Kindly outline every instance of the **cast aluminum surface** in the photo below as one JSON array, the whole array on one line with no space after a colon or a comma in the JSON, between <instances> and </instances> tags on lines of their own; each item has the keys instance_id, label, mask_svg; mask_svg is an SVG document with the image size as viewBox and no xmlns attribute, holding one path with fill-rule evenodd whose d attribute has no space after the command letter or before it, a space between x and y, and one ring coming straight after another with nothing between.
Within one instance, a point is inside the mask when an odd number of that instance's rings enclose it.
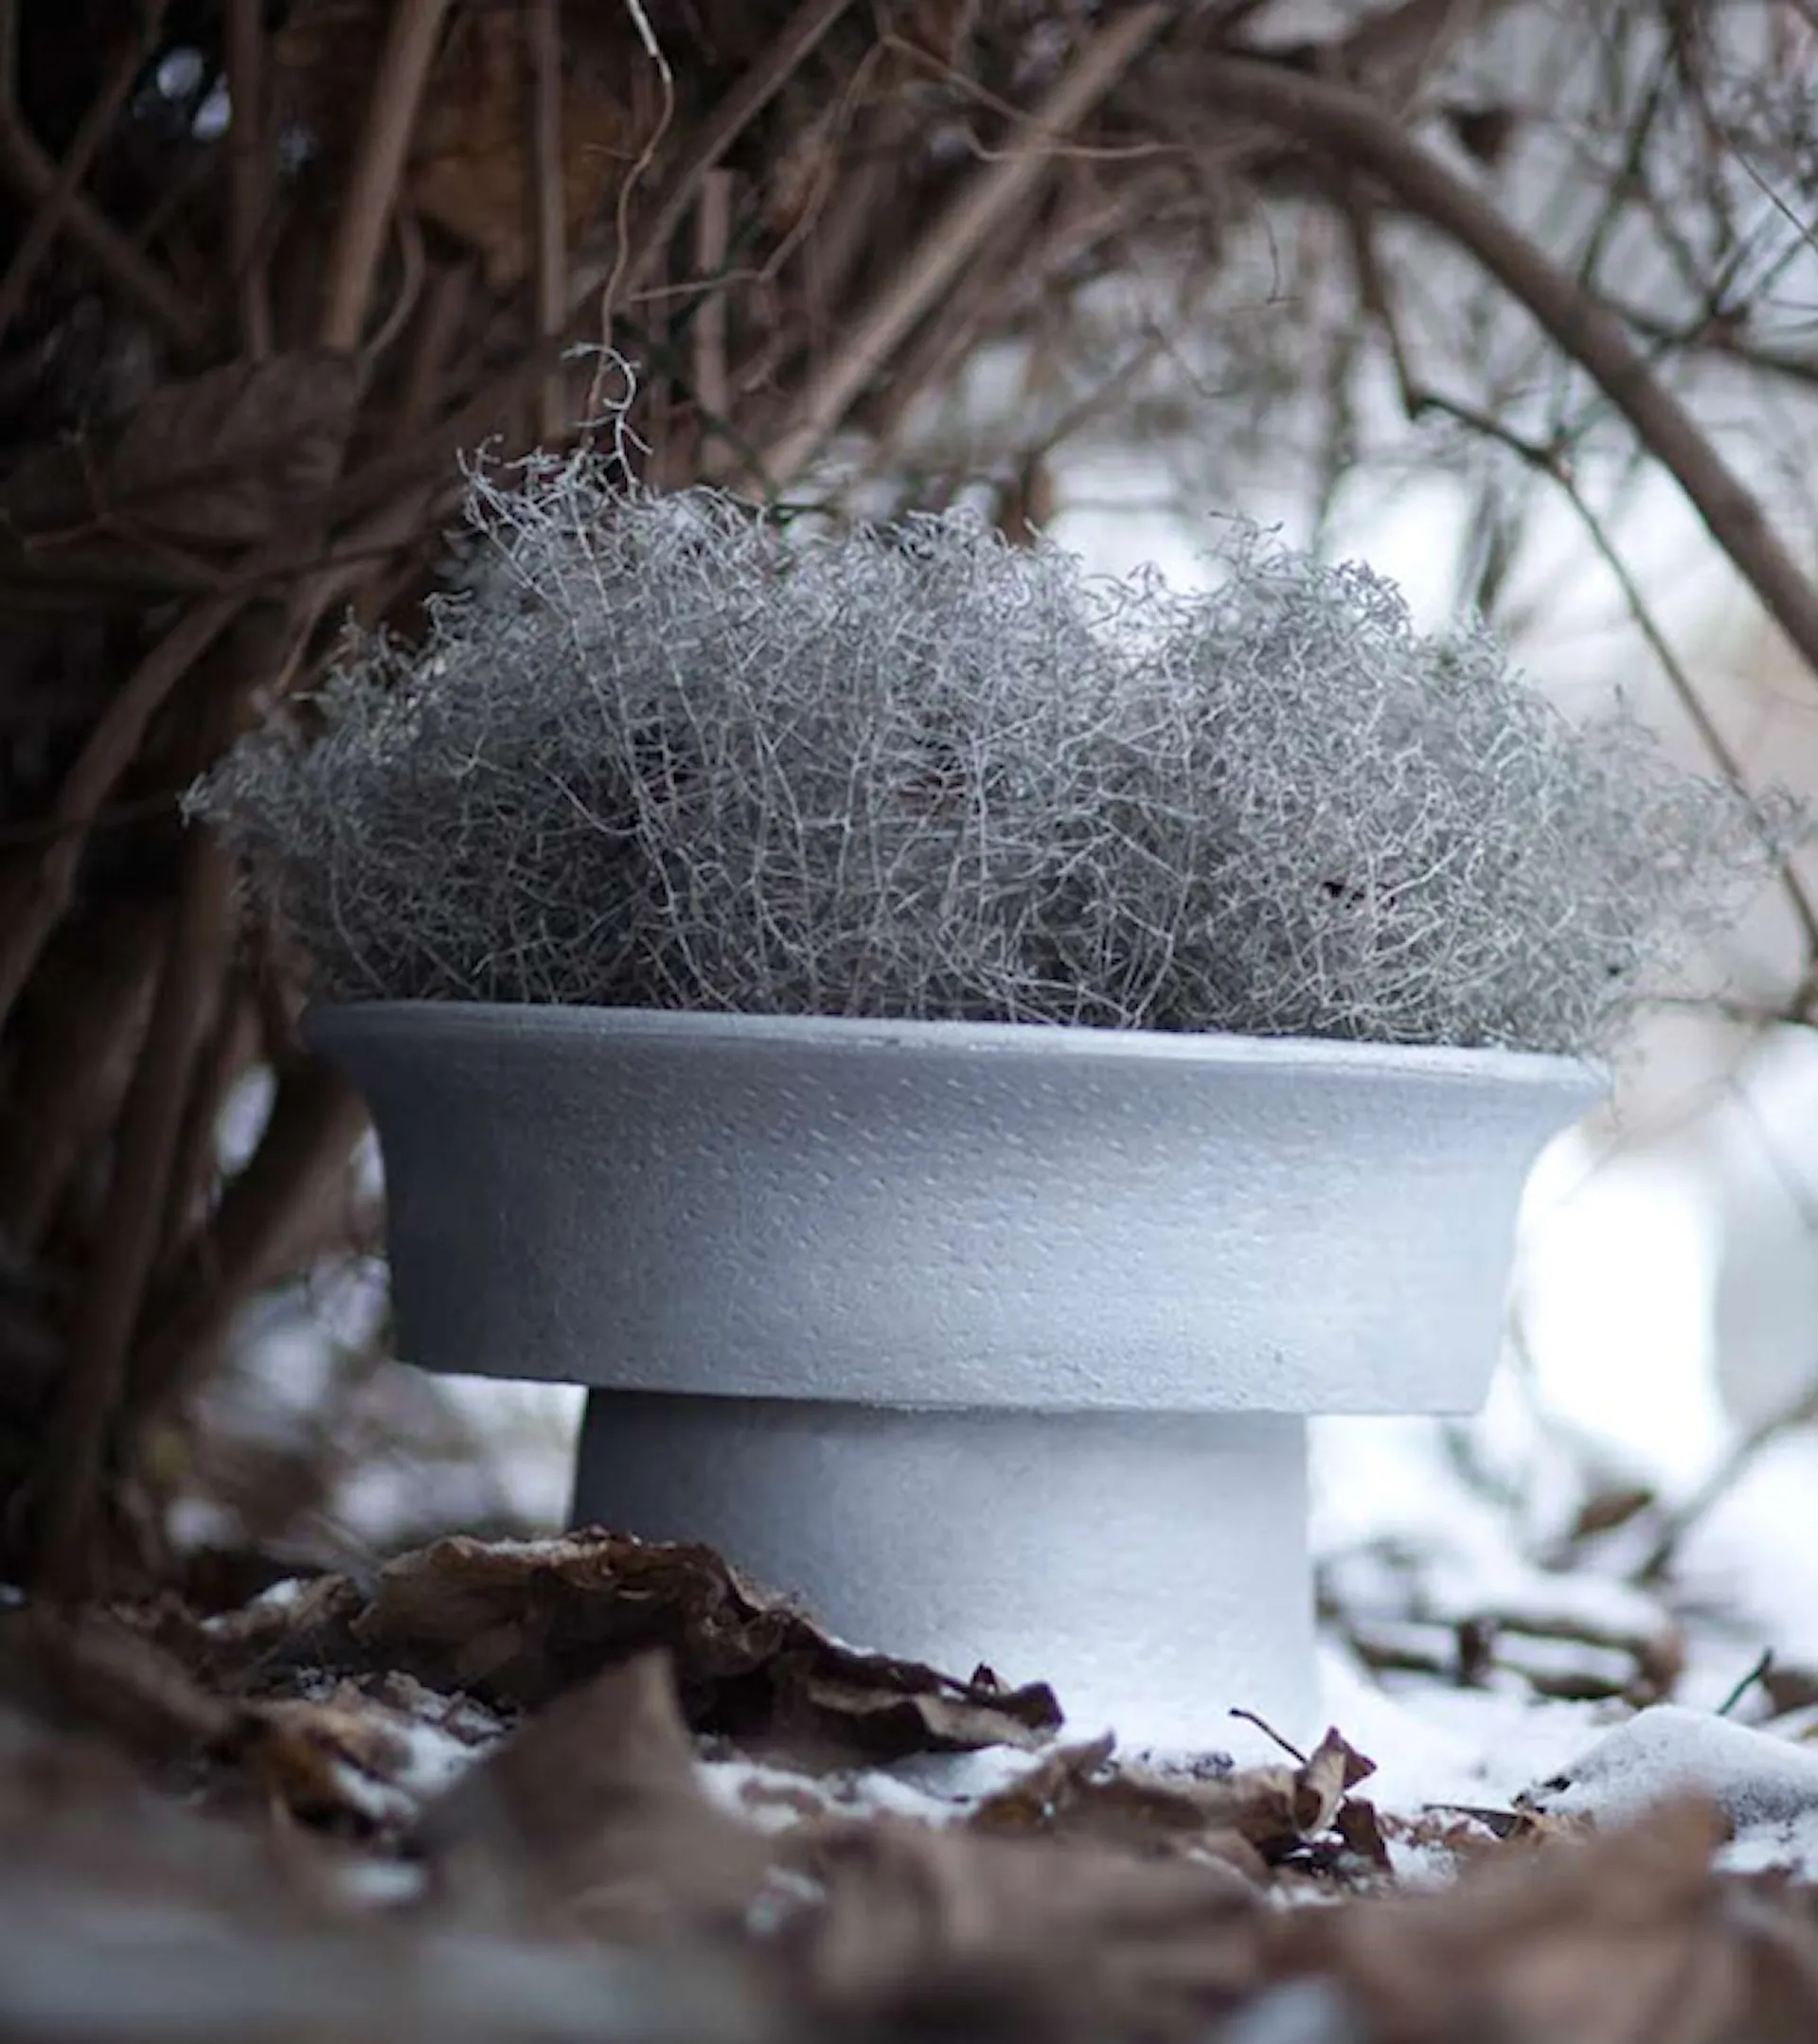
<instances>
[{"instance_id":1,"label":"cast aluminum surface","mask_svg":"<svg viewBox=\"0 0 1818 2044\"><path fill-rule=\"evenodd\" d=\"M1479 1403L1496 1355L1517 1201L1539 1148L1598 1096L1599 1075L1573 1061L1520 1054L1042 1027L427 1004L368 1004L317 1008L310 1039L363 1088L374 1111L385 1161L395 1303L401 1353L429 1367L647 1391L923 1408L1278 1413L1460 1412Z\"/></svg>"},{"instance_id":2,"label":"cast aluminum surface","mask_svg":"<svg viewBox=\"0 0 1818 2044\"><path fill-rule=\"evenodd\" d=\"M579 1450L573 1517L656 1537L705 1540L758 1579L803 1593L816 1617L849 1644L918 1660L963 1678L984 1662L1006 1683L1044 1679L1056 1688L1072 1737L1113 1726L1123 1740L1201 1750L1231 1745L1233 1705L1257 1711L1292 1738L1311 1744L1324 1729L1317 1692L1308 1538L1305 1421L1278 1414L908 1413L857 1406L613 1392L593 1394Z\"/></svg>"}]
</instances>

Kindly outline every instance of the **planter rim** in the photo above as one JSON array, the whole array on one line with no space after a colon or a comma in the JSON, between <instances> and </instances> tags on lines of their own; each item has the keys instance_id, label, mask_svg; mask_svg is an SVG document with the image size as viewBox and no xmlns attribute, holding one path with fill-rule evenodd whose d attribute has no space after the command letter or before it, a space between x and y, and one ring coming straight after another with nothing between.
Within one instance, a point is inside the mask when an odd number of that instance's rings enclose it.
<instances>
[{"instance_id":1,"label":"planter rim","mask_svg":"<svg viewBox=\"0 0 1818 2044\"><path fill-rule=\"evenodd\" d=\"M302 1033L312 1047L325 1047L342 1032L482 1038L507 1024L513 1035L660 1040L853 1050L936 1048L1045 1055L1060 1058L1163 1061L1231 1068L1364 1069L1379 1073L1398 1071L1540 1087L1578 1086L1590 1094L1607 1092L1608 1069L1598 1061L1567 1055L1502 1048L1393 1043L1364 1040L1128 1029L1078 1024L753 1014L735 1011L607 1007L554 1004L363 999L314 1002L306 1012Z\"/></svg>"},{"instance_id":2,"label":"planter rim","mask_svg":"<svg viewBox=\"0 0 1818 2044\"><path fill-rule=\"evenodd\" d=\"M1602 1089L1590 1065L1534 1053L1031 1025L411 1001L315 1008L305 1035L367 1090L396 1184L390 1232L403 1353L444 1369L561 1377L617 1389L922 1408L1307 1412L1468 1410L1488 1378L1521 1182L1546 1137L1591 1106Z\"/></svg>"}]
</instances>

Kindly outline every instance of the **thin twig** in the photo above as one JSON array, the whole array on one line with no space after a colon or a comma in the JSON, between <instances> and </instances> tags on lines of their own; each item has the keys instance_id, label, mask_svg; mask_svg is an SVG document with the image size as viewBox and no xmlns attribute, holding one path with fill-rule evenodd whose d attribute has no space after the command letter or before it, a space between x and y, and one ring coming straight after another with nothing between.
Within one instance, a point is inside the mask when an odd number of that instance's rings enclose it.
<instances>
[{"instance_id":1,"label":"thin twig","mask_svg":"<svg viewBox=\"0 0 1818 2044\"><path fill-rule=\"evenodd\" d=\"M384 443L392 451L412 449L435 412L469 305L472 276L471 265L464 261L438 265L433 270L419 304L412 344Z\"/></svg>"},{"instance_id":2,"label":"thin twig","mask_svg":"<svg viewBox=\"0 0 1818 2044\"><path fill-rule=\"evenodd\" d=\"M301 1252L318 1238L317 1211L343 1178L365 1122L364 1107L350 1084L315 1059L298 1058L280 1071L273 1107L253 1157L226 1187L202 1238L183 1261L132 1360L126 1412L132 1421L169 1405L197 1375L226 1333L236 1313L263 1288L295 1268Z\"/></svg>"},{"instance_id":3,"label":"thin twig","mask_svg":"<svg viewBox=\"0 0 1818 2044\"><path fill-rule=\"evenodd\" d=\"M146 729L172 691L232 622L248 599L241 594L210 597L193 605L152 649L108 705L65 779L53 814L63 828L27 874L16 876L0 917L0 1029L70 901L89 826L113 787L133 763Z\"/></svg>"},{"instance_id":4,"label":"thin twig","mask_svg":"<svg viewBox=\"0 0 1818 2044\"><path fill-rule=\"evenodd\" d=\"M636 293L660 251L668 245L696 197L701 181L812 52L853 0L806 0L770 38L763 54L702 121L695 136L652 203L649 219L638 226L634 246L626 247L623 220L619 221L620 240L615 253L606 310ZM570 310L578 310L598 275L578 274L571 281Z\"/></svg>"},{"instance_id":5,"label":"thin twig","mask_svg":"<svg viewBox=\"0 0 1818 2044\"><path fill-rule=\"evenodd\" d=\"M1259 118L1297 136L1308 147L1378 178L1401 208L1436 227L1485 269L1600 387L1651 455L1674 476L1718 542L1814 671L1818 671L1818 590L1774 533L1764 507L1730 468L1680 400L1659 382L1620 324L1441 158L1411 138L1367 97L1352 89L1247 58L1207 58L1194 71L1195 85L1213 103L1248 118Z\"/></svg>"},{"instance_id":6,"label":"thin twig","mask_svg":"<svg viewBox=\"0 0 1818 2044\"><path fill-rule=\"evenodd\" d=\"M396 0L366 107L365 119L348 177L347 191L330 259L319 339L325 347L348 353L359 347L369 309L386 226L397 196L411 138L440 35L448 0Z\"/></svg>"},{"instance_id":7,"label":"thin twig","mask_svg":"<svg viewBox=\"0 0 1818 2044\"><path fill-rule=\"evenodd\" d=\"M12 1110L7 1127L9 1167L0 1184L0 1227L17 1249L30 1253L40 1245L88 1147L113 1121L125 1093L169 932L167 904L132 903L126 910L105 915L82 933L77 957L45 962L39 1013L55 1020L26 1032L11 1082Z\"/></svg>"},{"instance_id":8,"label":"thin twig","mask_svg":"<svg viewBox=\"0 0 1818 2044\"><path fill-rule=\"evenodd\" d=\"M1251 1724L1265 1734L1270 1740L1304 1768L1308 1764L1308 1755L1281 1733L1260 1715L1245 1707L1234 1706L1227 1711L1229 1716Z\"/></svg>"},{"instance_id":9,"label":"thin twig","mask_svg":"<svg viewBox=\"0 0 1818 2044\"><path fill-rule=\"evenodd\" d=\"M200 352L207 334L208 315L100 212L73 188L60 192L61 169L26 126L17 90L18 0L0 0L0 169L23 197L36 205L57 204L62 228L121 293L161 328L187 356Z\"/></svg>"},{"instance_id":10,"label":"thin twig","mask_svg":"<svg viewBox=\"0 0 1818 2044\"><path fill-rule=\"evenodd\" d=\"M724 267L730 243L733 174L717 169L704 175L697 206L694 258L697 277L707 287L692 319L693 383L696 400L707 416L724 420L730 409L727 353L728 320L725 292L719 275Z\"/></svg>"},{"instance_id":11,"label":"thin twig","mask_svg":"<svg viewBox=\"0 0 1818 2044\"><path fill-rule=\"evenodd\" d=\"M1763 1648L1751 1667L1734 1685L1717 1708L1715 1715L1720 1717L1728 1717L1752 1688L1764 1681L1773 1669L1775 1658L1773 1646Z\"/></svg>"},{"instance_id":12,"label":"thin twig","mask_svg":"<svg viewBox=\"0 0 1818 2044\"><path fill-rule=\"evenodd\" d=\"M599 361L586 407L590 419L604 412L604 381L613 353L613 324L620 298L627 286L632 257L629 224L632 199L650 169L673 119L676 103L673 72L640 0L622 0L660 83L659 113L651 130L619 185L615 199L613 263L601 290L597 311ZM648 252L653 261L668 247L668 235Z\"/></svg>"},{"instance_id":13,"label":"thin twig","mask_svg":"<svg viewBox=\"0 0 1818 2044\"><path fill-rule=\"evenodd\" d=\"M422 288L427 266L423 236L414 209L406 202L395 204L392 219L399 248L401 273L397 294L385 316L361 348L363 356L369 364L384 354L412 320Z\"/></svg>"},{"instance_id":14,"label":"thin twig","mask_svg":"<svg viewBox=\"0 0 1818 2044\"><path fill-rule=\"evenodd\" d=\"M166 0L154 0L145 10L137 35L124 43L69 145L51 190L41 200L0 280L0 337L6 333L22 310L29 286L99 152L110 136L128 96L161 28Z\"/></svg>"},{"instance_id":15,"label":"thin twig","mask_svg":"<svg viewBox=\"0 0 1818 2044\"><path fill-rule=\"evenodd\" d=\"M38 1562L39 1578L61 1595L87 1594L96 1588L94 1542L109 1449L117 1423L133 1332L157 1252L167 1189L190 1072L207 1025L224 952L232 865L219 844L198 832L190 839L178 911L145 1042L119 1122L100 1236L71 1329L68 1360L46 1454L46 1483Z\"/></svg>"},{"instance_id":16,"label":"thin twig","mask_svg":"<svg viewBox=\"0 0 1818 2044\"><path fill-rule=\"evenodd\" d=\"M237 965L230 959L212 1030L196 1056L182 1124L175 1146L153 1278L165 1275L180 1261L207 1201L217 1172L217 1149L223 1112L233 1089L253 1061L258 1047L258 1015Z\"/></svg>"},{"instance_id":17,"label":"thin twig","mask_svg":"<svg viewBox=\"0 0 1818 2044\"><path fill-rule=\"evenodd\" d=\"M1173 10L1167 5L1150 3L1112 19L1095 35L1026 119L1029 130L1046 138L1043 147L1023 149L977 169L868 309L858 317L843 347L821 369L801 398L794 423L767 450L761 468L774 486L786 487L833 435L859 395L869 386L896 347L999 223L1027 197L1052 163L1051 140L1072 131L1124 74L1142 48L1160 31Z\"/></svg>"},{"instance_id":18,"label":"thin twig","mask_svg":"<svg viewBox=\"0 0 1818 2044\"><path fill-rule=\"evenodd\" d=\"M1725 1497L1769 1448L1785 1435L1818 1422L1818 1379L1746 1432L1714 1471L1682 1502L1666 1516L1656 1541L1633 1572L1632 1580L1642 1586L1657 1582L1667 1573L1687 1535Z\"/></svg>"},{"instance_id":19,"label":"thin twig","mask_svg":"<svg viewBox=\"0 0 1818 2044\"><path fill-rule=\"evenodd\" d=\"M531 182L538 336L546 343L560 336L567 319L567 271L561 93L561 33L560 0L526 0L525 33L530 89L528 151L533 173ZM544 443L554 446L571 423L566 377L560 364L544 376L540 390L540 430Z\"/></svg>"},{"instance_id":20,"label":"thin twig","mask_svg":"<svg viewBox=\"0 0 1818 2044\"><path fill-rule=\"evenodd\" d=\"M230 116L228 137L229 261L237 292L241 348L252 361L265 360L273 347L273 327L268 280L260 251L269 200L269 159L265 145L263 0L227 0L225 14L225 50Z\"/></svg>"},{"instance_id":21,"label":"thin twig","mask_svg":"<svg viewBox=\"0 0 1818 2044\"><path fill-rule=\"evenodd\" d=\"M1751 781L1744 763L1712 716L1693 680L1662 631L1641 588L1578 486L1560 448L1533 442L1489 414L1433 390L1417 379L1402 337L1398 312L1374 253L1367 212L1353 198L1346 204L1363 305L1382 333L1404 409L1412 420L1436 411L1511 453L1558 489L1579 521L1708 755L1735 787L1746 791ZM1793 856L1780 862L1779 880L1802 932L1808 967L1791 1006L1795 1014L1809 1006L1818 976L1818 904Z\"/></svg>"}]
</instances>

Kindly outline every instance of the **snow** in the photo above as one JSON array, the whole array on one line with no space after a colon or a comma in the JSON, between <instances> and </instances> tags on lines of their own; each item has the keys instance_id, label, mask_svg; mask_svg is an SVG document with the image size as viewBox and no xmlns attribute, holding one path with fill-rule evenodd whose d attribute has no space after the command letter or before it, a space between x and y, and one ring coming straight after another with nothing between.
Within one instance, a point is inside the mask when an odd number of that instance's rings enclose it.
<instances>
[{"instance_id":1,"label":"snow","mask_svg":"<svg viewBox=\"0 0 1818 2044\"><path fill-rule=\"evenodd\" d=\"M1720 1862L1739 1872L1784 1868L1807 1879L1818 1878L1818 1753L1772 1733L1739 1725L1710 1713L1664 1704L1644 1711L1608 1733L1529 1794L1530 1805L1549 1815L1586 1817L1603 1824L1630 1820L1667 1796L1696 1793L1718 1803L1735 1829Z\"/></svg>"},{"instance_id":2,"label":"snow","mask_svg":"<svg viewBox=\"0 0 1818 2044\"><path fill-rule=\"evenodd\" d=\"M449 1788L483 1756L483 1750L457 1737L437 1725L419 1718L401 1717L396 1721L401 1747L401 1758L392 1774L397 1786L419 1803L428 1801Z\"/></svg>"},{"instance_id":3,"label":"snow","mask_svg":"<svg viewBox=\"0 0 1818 2044\"><path fill-rule=\"evenodd\" d=\"M347 1901L358 1907L374 1909L401 1908L423 1899L428 1888L427 1869L420 1863L413 1860L363 1856L350 1857L337 1869L340 1891Z\"/></svg>"},{"instance_id":4,"label":"snow","mask_svg":"<svg viewBox=\"0 0 1818 2044\"><path fill-rule=\"evenodd\" d=\"M1680 1552L1677 1572L1688 1596L1720 1615L1724 1628L1744 1650L1738 1656L1746 1664L1762 1646L1772 1646L1780 1660L1818 1667L1818 1434L1807 1430L1775 1442L1715 1504L1687 1537Z\"/></svg>"},{"instance_id":5,"label":"snow","mask_svg":"<svg viewBox=\"0 0 1818 2044\"><path fill-rule=\"evenodd\" d=\"M719 1807L767 1832L786 1831L804 1822L829 1817L859 1818L892 1815L941 1826L967 1815L968 1801L933 1794L899 1775L877 1769L848 1770L811 1775L746 1759L704 1759L696 1769L704 1790ZM1022 1755L1022 1767L1029 1766L1027 1755Z\"/></svg>"},{"instance_id":6,"label":"snow","mask_svg":"<svg viewBox=\"0 0 1818 2044\"><path fill-rule=\"evenodd\" d=\"M1377 1771L1361 1790L1380 1807L1406 1817L1446 1808L1508 1808L1521 1792L1566 1765L1622 1712L1608 1705L1560 1701L1535 1702L1501 1692L1428 1686L1395 1697L1336 1648L1327 1650L1324 1668L1328 1713L1352 1745L1376 1763Z\"/></svg>"}]
</instances>

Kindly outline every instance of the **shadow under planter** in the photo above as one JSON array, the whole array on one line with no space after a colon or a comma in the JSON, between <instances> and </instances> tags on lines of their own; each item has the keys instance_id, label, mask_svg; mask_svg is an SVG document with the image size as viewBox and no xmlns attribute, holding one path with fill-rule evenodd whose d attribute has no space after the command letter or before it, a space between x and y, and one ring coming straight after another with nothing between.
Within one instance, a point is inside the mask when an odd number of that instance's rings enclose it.
<instances>
[{"instance_id":1,"label":"shadow under planter","mask_svg":"<svg viewBox=\"0 0 1818 2044\"><path fill-rule=\"evenodd\" d=\"M318 1007L309 1035L368 1095L384 1154L400 1350L430 1367L590 1385L574 1515L650 1537L705 1539L752 1574L797 1592L836 1633L966 1676L981 1661L1007 1680L1051 1680L1073 1726L1176 1745L1220 1745L1234 1704L1310 1738L1319 1730L1306 1520L1305 1422L1310 1413L1467 1412L1481 1401L1497 1351L1517 1204L1539 1148L1597 1097L1600 1076L1578 1062L1522 1054L1007 1025L404 1003Z\"/></svg>"}]
</instances>

